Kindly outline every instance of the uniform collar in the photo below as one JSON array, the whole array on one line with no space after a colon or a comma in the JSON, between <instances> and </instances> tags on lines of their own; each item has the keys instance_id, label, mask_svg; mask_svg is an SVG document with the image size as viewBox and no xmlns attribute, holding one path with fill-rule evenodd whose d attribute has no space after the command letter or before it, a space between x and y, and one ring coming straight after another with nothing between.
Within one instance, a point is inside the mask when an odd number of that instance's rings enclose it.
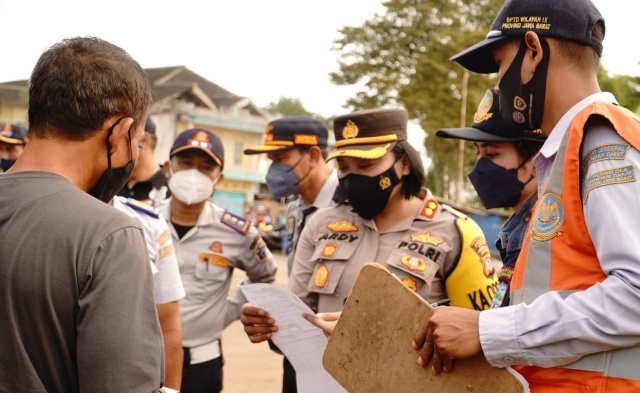
<instances>
[{"instance_id":1,"label":"uniform collar","mask_svg":"<svg viewBox=\"0 0 640 393\"><path fill-rule=\"evenodd\" d=\"M312 205L317 208L322 208L330 206L332 204L333 198L339 183L336 169L332 169L329 175L325 181L319 193L314 201Z\"/></svg>"},{"instance_id":2,"label":"uniform collar","mask_svg":"<svg viewBox=\"0 0 640 393\"><path fill-rule=\"evenodd\" d=\"M198 227L210 225L216 220L216 217L220 221L219 212L211 207L214 205L210 202L206 202L204 207L197 220L196 225ZM170 197L170 198L163 200L159 208L162 213L167 221L171 222L171 204L174 197Z\"/></svg>"}]
</instances>

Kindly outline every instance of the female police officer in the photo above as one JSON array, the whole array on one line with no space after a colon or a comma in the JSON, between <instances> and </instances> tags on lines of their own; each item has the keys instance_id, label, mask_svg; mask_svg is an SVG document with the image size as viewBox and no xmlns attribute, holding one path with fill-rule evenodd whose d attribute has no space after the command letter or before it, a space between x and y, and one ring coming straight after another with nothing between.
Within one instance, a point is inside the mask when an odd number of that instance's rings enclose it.
<instances>
[{"instance_id":1,"label":"female police officer","mask_svg":"<svg viewBox=\"0 0 640 393\"><path fill-rule=\"evenodd\" d=\"M340 310L362 266L366 263L374 261L381 263L409 287L431 303L448 297L453 305L479 310L488 308L497 287L497 280L486 241L479 227L469 218L447 206L439 204L428 190L422 187L424 171L419 154L407 141L407 111L400 109L374 109L354 112L334 119L336 149L327 160L337 159L340 183L346 203L323 209L311 218L301 235L288 287L316 312L332 312ZM260 342L268 339L277 328L261 309L245 304L241 320L251 341Z\"/></svg>"}]
</instances>

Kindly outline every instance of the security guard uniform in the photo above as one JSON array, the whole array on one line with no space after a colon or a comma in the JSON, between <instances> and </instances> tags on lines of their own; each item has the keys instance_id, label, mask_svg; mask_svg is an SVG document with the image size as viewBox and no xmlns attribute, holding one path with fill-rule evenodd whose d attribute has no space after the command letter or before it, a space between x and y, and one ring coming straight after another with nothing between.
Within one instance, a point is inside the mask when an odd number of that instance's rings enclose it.
<instances>
[{"instance_id":1,"label":"security guard uniform","mask_svg":"<svg viewBox=\"0 0 640 393\"><path fill-rule=\"evenodd\" d=\"M180 313L183 326L183 344L186 349L185 356L190 357L190 364L197 364L217 358L221 355L219 342L223 328L240 317L242 304L247 302L239 290L229 297L229 293L233 269L238 267L246 272L248 278L241 283L272 283L275 279L277 266L271 253L250 220L245 219L208 202L199 216L196 225L180 238L170 221L171 215L171 202L173 197L161 202L160 208L169 226L175 248L181 275L186 291L186 297L180 301Z\"/></svg>"},{"instance_id":2,"label":"security guard uniform","mask_svg":"<svg viewBox=\"0 0 640 393\"><path fill-rule=\"evenodd\" d=\"M113 206L131 217L139 224L143 231L152 268L153 275L156 304L166 304L181 299L186 295L181 279L172 239L166 222L158 210L146 204L130 198L114 197Z\"/></svg>"},{"instance_id":3,"label":"security guard uniform","mask_svg":"<svg viewBox=\"0 0 640 393\"><path fill-rule=\"evenodd\" d=\"M366 220L353 212L350 205L344 204L319 210L308 222L298 244L295 261L288 287L316 312L332 312L341 310L361 268L368 262L379 262L423 298L431 303L449 297L452 305L479 310L488 309L498 285L488 246L481 230L473 220L445 205L439 204L427 189L423 189L419 196L425 202L415 216L410 217L384 233L378 233L374 220Z\"/></svg>"}]
</instances>

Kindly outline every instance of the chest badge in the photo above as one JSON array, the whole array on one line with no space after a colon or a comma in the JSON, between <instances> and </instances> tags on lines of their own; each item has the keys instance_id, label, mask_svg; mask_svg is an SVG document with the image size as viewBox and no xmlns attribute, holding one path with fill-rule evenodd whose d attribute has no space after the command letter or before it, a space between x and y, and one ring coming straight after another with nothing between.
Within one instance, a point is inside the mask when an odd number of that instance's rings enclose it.
<instances>
[{"instance_id":1,"label":"chest badge","mask_svg":"<svg viewBox=\"0 0 640 393\"><path fill-rule=\"evenodd\" d=\"M401 263L412 271L418 271L422 272L426 270L426 263L422 260L421 259L414 256L408 255L406 255L401 257Z\"/></svg>"},{"instance_id":2,"label":"chest badge","mask_svg":"<svg viewBox=\"0 0 640 393\"><path fill-rule=\"evenodd\" d=\"M221 242L219 241L215 241L207 248L212 251L218 253L223 253L223 247Z\"/></svg>"},{"instance_id":3,"label":"chest badge","mask_svg":"<svg viewBox=\"0 0 640 393\"><path fill-rule=\"evenodd\" d=\"M319 288L324 288L327 282L329 274L329 271L326 265L320 265L317 269L315 274L314 281L315 286Z\"/></svg>"},{"instance_id":4,"label":"chest badge","mask_svg":"<svg viewBox=\"0 0 640 393\"><path fill-rule=\"evenodd\" d=\"M437 246L443 243L443 240L439 239L432 235L430 231L429 231L419 234L414 234L410 235L410 238L412 242L417 242Z\"/></svg>"},{"instance_id":5,"label":"chest badge","mask_svg":"<svg viewBox=\"0 0 640 393\"><path fill-rule=\"evenodd\" d=\"M334 232L356 232L358 231L358 227L354 224L351 222L344 220L340 221L328 224L327 227L330 230Z\"/></svg>"},{"instance_id":6,"label":"chest badge","mask_svg":"<svg viewBox=\"0 0 640 393\"><path fill-rule=\"evenodd\" d=\"M337 243L327 243L321 253L322 256L327 257L333 257L339 246Z\"/></svg>"},{"instance_id":7,"label":"chest badge","mask_svg":"<svg viewBox=\"0 0 640 393\"><path fill-rule=\"evenodd\" d=\"M403 278L401 281L409 288L415 292L417 292L418 291L417 284L413 279L409 278Z\"/></svg>"}]
</instances>

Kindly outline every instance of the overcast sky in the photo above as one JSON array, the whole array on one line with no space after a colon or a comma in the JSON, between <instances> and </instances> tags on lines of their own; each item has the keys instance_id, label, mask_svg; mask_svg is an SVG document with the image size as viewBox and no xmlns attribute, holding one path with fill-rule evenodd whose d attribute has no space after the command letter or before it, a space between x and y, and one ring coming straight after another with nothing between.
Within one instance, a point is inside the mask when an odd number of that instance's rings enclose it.
<instances>
[{"instance_id":1,"label":"overcast sky","mask_svg":"<svg viewBox=\"0 0 640 393\"><path fill-rule=\"evenodd\" d=\"M183 0L179 1L119 0L103 1L83 0L0 0L0 15L3 37L0 41L0 82L18 79L27 79L38 57L45 48L65 37L95 35L126 49L144 68L183 65L237 95L249 97L259 106L264 106L282 96L301 99L307 110L327 116L344 113L343 104L357 90L353 87L338 87L329 82L328 72L337 70L337 53L330 51L332 41L340 36L336 31L346 25L358 26L384 8L380 0L330 0L316 1L294 0ZM595 0L607 22L603 65L613 73L640 75L640 52L629 48L629 43L638 36L638 25L635 13L627 12L622 0Z\"/></svg>"}]
</instances>

